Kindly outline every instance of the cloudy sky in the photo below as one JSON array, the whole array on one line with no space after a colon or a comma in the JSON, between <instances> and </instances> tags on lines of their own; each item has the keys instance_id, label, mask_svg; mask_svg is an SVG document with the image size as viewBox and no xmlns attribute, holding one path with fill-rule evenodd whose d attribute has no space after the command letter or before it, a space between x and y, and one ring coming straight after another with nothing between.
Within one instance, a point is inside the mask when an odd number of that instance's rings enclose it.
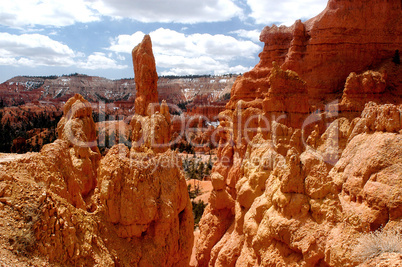
<instances>
[{"instance_id":1,"label":"cloudy sky","mask_svg":"<svg viewBox=\"0 0 402 267\"><path fill-rule=\"evenodd\" d=\"M263 44L259 42L259 35L264 26L275 24L292 25L296 19L305 20L320 13L326 6L327 0L149 0L0 0L0 83L19 75L58 75L74 73L81 73L114 79L134 77L130 53L132 48L140 42L145 34L150 34L152 39L158 74L163 75L211 74L242 73L252 68L258 61L258 55L262 50Z\"/></svg>"}]
</instances>

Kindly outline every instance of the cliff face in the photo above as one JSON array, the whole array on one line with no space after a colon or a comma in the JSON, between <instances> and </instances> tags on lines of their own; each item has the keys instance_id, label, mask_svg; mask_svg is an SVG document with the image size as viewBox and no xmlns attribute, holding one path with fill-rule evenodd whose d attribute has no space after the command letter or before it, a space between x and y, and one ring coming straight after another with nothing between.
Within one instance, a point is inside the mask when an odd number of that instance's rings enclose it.
<instances>
[{"instance_id":1,"label":"cliff face","mask_svg":"<svg viewBox=\"0 0 402 267\"><path fill-rule=\"evenodd\" d=\"M261 41L265 42L264 50L260 55L261 60L254 69L238 78L232 88L231 99L220 116L218 158L212 169L211 179L213 187L208 205L199 224L200 233L196 246L196 258L199 266L357 266L368 266L374 262L380 266L399 266L393 253L386 260L387 249L368 255L383 239L368 243L368 236L394 233L396 253L401 253L399 238L402 218L399 186L402 182L401 161L402 110L400 64L392 60L396 50L401 48L401 1L331 1L320 15L303 23L298 21L291 27L266 27L261 34Z\"/></svg>"},{"instance_id":2,"label":"cliff face","mask_svg":"<svg viewBox=\"0 0 402 267\"><path fill-rule=\"evenodd\" d=\"M302 79L306 82L309 96L313 105L323 100L333 99L341 94L346 79L351 72L359 73L369 69L373 70L381 67L384 62L393 58L396 50L400 50L402 46L401 13L402 5L400 1L366 1L330 0L325 10L317 16L305 22L298 21L290 27L282 26L265 27L261 33L260 40L266 44L260 56L260 61L253 70L238 79L232 90L233 99L228 103L228 108L234 109L234 105L240 98L247 101L262 97L262 93L268 88L269 84L267 80L273 60L283 68L292 70L298 73ZM402 94L399 89L398 96Z\"/></svg>"},{"instance_id":3,"label":"cliff face","mask_svg":"<svg viewBox=\"0 0 402 267\"><path fill-rule=\"evenodd\" d=\"M15 236L11 230L0 229L5 236L10 236L15 242L9 251L23 250L28 255L33 252L42 255L51 262L61 262L68 267L77 265L86 266L112 266L117 264L135 266L141 265L152 266L183 266L188 264L193 242L193 219L191 203L187 191L186 183L181 168L181 161L175 152L170 151L160 154L150 151L138 153L122 144L113 146L102 160L96 144L95 124L92 119L92 110L86 100L79 94L66 103L63 116L58 126L58 140L43 147L39 153L29 153L21 155L7 154L0 155L0 194L2 211L13 210L17 204L22 215L11 217L5 214L2 218L10 218L11 225L23 225L23 237ZM30 259L19 258L17 261L31 263Z\"/></svg>"},{"instance_id":4,"label":"cliff face","mask_svg":"<svg viewBox=\"0 0 402 267\"><path fill-rule=\"evenodd\" d=\"M127 79L111 80L101 77L81 75L69 75L71 76L51 77L45 77L41 78L33 77L15 77L0 84L0 100L5 106L18 105L31 102L40 101L44 104L52 103L61 105L77 93L82 95L86 99L91 102L95 102L102 101L108 103L114 103L116 107L120 107L124 106L128 109L132 108L136 95L136 85L134 79ZM209 105L211 101L215 101L221 97L224 93L230 93L230 89L236 78L228 75L223 76L203 77L159 77L158 82L158 101L166 100L168 103L177 104L181 102L191 102L194 98L202 96L211 99L202 105Z\"/></svg>"},{"instance_id":5,"label":"cliff face","mask_svg":"<svg viewBox=\"0 0 402 267\"><path fill-rule=\"evenodd\" d=\"M97 144L96 127L92 117L91 105L82 95L77 94L65 103L62 116L57 127L58 138L55 142L45 145L39 153L15 154L0 154L0 212L4 221L0 224L1 243L11 245L6 248L0 248L0 260L11 266L16 262L28 265L38 264L32 255L36 255L42 265L59 264L66 266L186 266L189 262L193 244L193 214L180 159L176 152L169 151L169 146L163 146L170 138L170 115L165 100L156 112L145 102L139 101L137 107L148 113L144 116L136 114L132 119L133 131L129 138L134 144L131 150L123 144L114 145L102 159ZM153 91L139 92L137 97L146 96L145 100L157 99L156 84ZM148 70L143 70L142 76L146 76ZM9 253L8 257L3 257L4 253Z\"/></svg>"},{"instance_id":6,"label":"cliff face","mask_svg":"<svg viewBox=\"0 0 402 267\"><path fill-rule=\"evenodd\" d=\"M248 145L244 157L240 159L235 157L228 146L222 149L218 165L214 166L212 177L213 190L209 202L209 207L205 212L200 223L201 232L197 245L197 258L199 266L211 265L216 266L276 266L280 264L288 266L353 266L360 262L353 250L359 238L365 233L383 228L400 228L401 208L399 184L401 183L401 122L402 108L391 105L379 106L371 103L366 106L361 118L357 118L352 122L344 118L336 119L320 137L315 145L304 148L297 131L280 124L274 126L284 135L271 139L264 139L262 134L257 134ZM224 155L234 162L223 165ZM314 132L309 138L313 138Z\"/></svg>"}]
</instances>

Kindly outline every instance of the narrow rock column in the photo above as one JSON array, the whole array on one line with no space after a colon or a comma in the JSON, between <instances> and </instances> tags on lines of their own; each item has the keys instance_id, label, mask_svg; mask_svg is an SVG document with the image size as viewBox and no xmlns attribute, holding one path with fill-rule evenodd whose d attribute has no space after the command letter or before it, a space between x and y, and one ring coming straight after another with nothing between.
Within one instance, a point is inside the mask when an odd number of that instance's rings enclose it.
<instances>
[{"instance_id":1,"label":"narrow rock column","mask_svg":"<svg viewBox=\"0 0 402 267\"><path fill-rule=\"evenodd\" d=\"M152 49L152 44L151 39L149 35L145 35L142 42L135 47L132 51L132 55L134 70L136 88L135 111L136 114L144 116L146 115L147 108L150 103L158 103L158 95L157 88L158 74L157 76L155 61Z\"/></svg>"}]
</instances>

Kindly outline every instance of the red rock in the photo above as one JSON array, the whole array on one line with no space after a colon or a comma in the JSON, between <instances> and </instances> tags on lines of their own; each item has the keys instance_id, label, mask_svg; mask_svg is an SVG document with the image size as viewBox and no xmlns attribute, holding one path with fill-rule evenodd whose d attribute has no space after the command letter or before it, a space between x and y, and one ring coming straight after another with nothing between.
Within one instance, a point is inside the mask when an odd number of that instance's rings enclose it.
<instances>
[{"instance_id":1,"label":"red rock","mask_svg":"<svg viewBox=\"0 0 402 267\"><path fill-rule=\"evenodd\" d=\"M362 1L330 0L325 10L317 16L305 22L297 21L291 27L281 26L264 27L259 39L266 45L260 55L260 62L249 72L238 78L232 88L231 99L226 108L233 109L236 102L241 99L251 101L257 98L262 98L262 94L267 92L269 87L267 79L271 70L273 61L277 62L284 70L290 69L296 72L306 83L309 98L317 102L336 97L336 94L341 92L347 78L351 72L360 73L370 68L380 67L383 62L391 59L402 44L402 35L400 11L402 7L400 2L380 0L373 2ZM392 77L394 83L401 84L400 77ZM376 18L376 23L366 23L367 18ZM397 88L399 96L402 92Z\"/></svg>"},{"instance_id":2,"label":"red rock","mask_svg":"<svg viewBox=\"0 0 402 267\"><path fill-rule=\"evenodd\" d=\"M400 227L401 207L399 192L401 161L401 89L400 66L390 62L395 52L402 45L401 2L380 0L372 2L362 1L330 0L326 9L321 14L303 23L299 20L291 27L266 27L259 37L265 44L260 60L254 69L238 78L232 88L231 98L222 114L226 118L220 120L219 133L218 160L213 167L212 181L214 186L208 206L200 222L200 232L196 254L200 266L232 266L236 265L255 266L353 266L363 263L352 254L361 234L383 227L394 229ZM235 216L220 215L226 226L217 226L216 214L223 211L229 213L230 206ZM256 132L250 132L243 122L254 116L256 121L248 120ZM327 104L343 94L342 103ZM373 261L385 264L383 258ZM233 205L229 199L228 195L234 200ZM263 125L269 131L263 132Z\"/></svg>"},{"instance_id":3,"label":"red rock","mask_svg":"<svg viewBox=\"0 0 402 267\"><path fill-rule=\"evenodd\" d=\"M133 49L132 54L135 77L136 89L135 110L136 114L141 115L146 115L147 108L150 103L158 103L158 97L157 86L158 76L156 70L155 59L152 50L152 44L151 39L149 35L145 35L143 41Z\"/></svg>"}]
</instances>

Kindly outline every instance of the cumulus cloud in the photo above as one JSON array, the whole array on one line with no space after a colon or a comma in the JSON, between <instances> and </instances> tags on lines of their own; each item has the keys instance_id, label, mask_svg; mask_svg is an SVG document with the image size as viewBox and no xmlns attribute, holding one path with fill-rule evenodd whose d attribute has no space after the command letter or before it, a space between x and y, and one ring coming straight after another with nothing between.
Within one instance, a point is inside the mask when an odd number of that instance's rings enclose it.
<instances>
[{"instance_id":1,"label":"cumulus cloud","mask_svg":"<svg viewBox=\"0 0 402 267\"><path fill-rule=\"evenodd\" d=\"M127 18L142 22L181 23L193 23L227 21L235 17L243 19L249 16L260 24L269 24L273 22L277 22L288 25L292 24L296 19L312 17L324 9L328 0L308 0L304 1L286 0L279 1L269 0L264 1L258 0L179 0L171 1L149 0L71 0L67 1L61 0L28 0L8 1L0 1L0 25L22 28L29 26L39 25L60 27L72 25L78 22L87 23L101 20L103 16L111 17L116 19ZM251 14L244 14L247 9L251 10Z\"/></svg>"},{"instance_id":2,"label":"cumulus cloud","mask_svg":"<svg viewBox=\"0 0 402 267\"><path fill-rule=\"evenodd\" d=\"M78 62L77 66L80 68L87 69L95 70L96 69L124 69L128 67L127 65L120 65L116 63L116 61L107 56L103 53L99 52L95 52L95 53L89 56L86 61L82 61Z\"/></svg>"},{"instance_id":3,"label":"cumulus cloud","mask_svg":"<svg viewBox=\"0 0 402 267\"><path fill-rule=\"evenodd\" d=\"M215 35L207 34L185 34L170 29L160 28L150 33L153 45L153 50L155 57L157 67L168 69L160 74L165 75L204 74L212 71L216 74L242 72L249 70L249 66L240 68L239 66L232 66L236 60L247 59L253 59L257 53L261 50L261 47L249 40L238 40L233 37L219 34ZM134 46L141 42L145 33L139 31L131 35L120 35L111 41L111 45L108 49L117 53L130 53Z\"/></svg>"},{"instance_id":4,"label":"cumulus cloud","mask_svg":"<svg viewBox=\"0 0 402 267\"><path fill-rule=\"evenodd\" d=\"M263 24L267 24L276 23L285 25L289 26L293 24L297 19L305 19L313 17L321 12L325 8L328 1L326 0L307 0L303 1L283 0L279 1L273 0L268 0L264 1L258 0L246 0L251 10L250 16L255 19L256 23Z\"/></svg>"},{"instance_id":5,"label":"cumulus cloud","mask_svg":"<svg viewBox=\"0 0 402 267\"><path fill-rule=\"evenodd\" d=\"M107 56L103 53L95 52L86 58L83 53L74 51L66 45L52 39L47 36L39 34L27 34L17 35L1 32L0 35L0 65L19 66L25 66L32 67L43 66L64 67L75 66L86 69L121 69L129 67L125 65L120 65L113 59Z\"/></svg>"},{"instance_id":6,"label":"cumulus cloud","mask_svg":"<svg viewBox=\"0 0 402 267\"><path fill-rule=\"evenodd\" d=\"M233 17L241 15L242 11L232 0L179 0L171 1L149 0L133 0L129 1L123 0L99 0L92 6L97 10L101 13L101 14L119 18L129 18L143 22L164 22L187 23L209 22L224 21L231 19Z\"/></svg>"},{"instance_id":7,"label":"cumulus cloud","mask_svg":"<svg viewBox=\"0 0 402 267\"><path fill-rule=\"evenodd\" d=\"M30 66L34 67L39 65L44 66L69 66L74 64L73 58L76 56L73 50L66 45L51 39L47 36L39 34L29 34L15 35L2 32L0 35L0 64L5 65L15 65Z\"/></svg>"},{"instance_id":8,"label":"cumulus cloud","mask_svg":"<svg viewBox=\"0 0 402 267\"><path fill-rule=\"evenodd\" d=\"M226 21L236 16L240 16L243 10L230 0L179 0L171 1L149 0L133 0L129 1L123 0L49 0L45 1L39 0L25 0L11 1L0 1L0 25L21 28L25 26L31 26L40 25L61 27L64 26L72 25L78 22L86 23L100 20L102 16L108 16L114 18L128 18L142 22L164 22L187 23Z\"/></svg>"},{"instance_id":9,"label":"cumulus cloud","mask_svg":"<svg viewBox=\"0 0 402 267\"><path fill-rule=\"evenodd\" d=\"M239 29L241 30L238 30L230 32L231 33L235 34L240 37L243 38L252 40L254 42L260 42L259 39L259 35L260 37L261 30L254 30L248 31L243 29Z\"/></svg>"},{"instance_id":10,"label":"cumulus cloud","mask_svg":"<svg viewBox=\"0 0 402 267\"><path fill-rule=\"evenodd\" d=\"M80 0L71 0L67 1L61 0L50 0L46 1L38 0L19 0L17 1L0 1L0 24L12 27L21 28L25 26L33 26L37 25L54 26L58 27L71 25L77 22L90 22L100 20L99 15L91 7L92 3L90 1Z\"/></svg>"}]
</instances>

